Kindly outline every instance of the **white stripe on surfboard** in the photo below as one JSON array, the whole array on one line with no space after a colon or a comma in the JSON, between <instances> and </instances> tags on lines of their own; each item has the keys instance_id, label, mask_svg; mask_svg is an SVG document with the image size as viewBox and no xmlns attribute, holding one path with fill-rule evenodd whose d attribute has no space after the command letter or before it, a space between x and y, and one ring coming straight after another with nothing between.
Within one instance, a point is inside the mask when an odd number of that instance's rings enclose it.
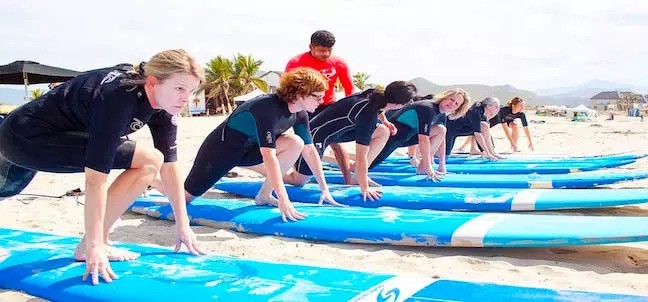
<instances>
[{"instance_id":1,"label":"white stripe on surfboard","mask_svg":"<svg viewBox=\"0 0 648 302\"><path fill-rule=\"evenodd\" d=\"M368 302L383 301L396 302L405 301L421 290L438 280L419 276L411 276L403 275L401 276L395 276L378 284L350 299L349 302Z\"/></svg>"},{"instance_id":2,"label":"white stripe on surfboard","mask_svg":"<svg viewBox=\"0 0 648 302\"><path fill-rule=\"evenodd\" d=\"M451 240L451 246L468 247L483 247L483 241L485 236L491 228L500 222L506 219L507 215L501 214L492 214L483 214L463 224L453 232Z\"/></svg>"},{"instance_id":3,"label":"white stripe on surfboard","mask_svg":"<svg viewBox=\"0 0 648 302\"><path fill-rule=\"evenodd\" d=\"M525 189L517 193L516 193L512 201L511 206L511 211L526 211L535 210L535 205L538 198L542 193L542 190L532 189Z\"/></svg>"}]
</instances>

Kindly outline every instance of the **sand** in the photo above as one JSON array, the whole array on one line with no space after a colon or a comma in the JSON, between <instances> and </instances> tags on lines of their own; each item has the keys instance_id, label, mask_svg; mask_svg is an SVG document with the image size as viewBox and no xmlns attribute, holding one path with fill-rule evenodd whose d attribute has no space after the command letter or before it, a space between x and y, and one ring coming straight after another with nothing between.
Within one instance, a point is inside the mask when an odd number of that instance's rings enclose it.
<instances>
[{"instance_id":1,"label":"sand","mask_svg":"<svg viewBox=\"0 0 648 302\"><path fill-rule=\"evenodd\" d=\"M193 227L205 250L218 254L262 260L289 262L308 265L331 266L382 273L416 273L434 277L476 281L486 281L537 287L648 295L648 242L618 245L554 248L503 249L485 248L414 248L378 246L358 244L341 244L319 243L274 237L249 235L206 227ZM592 122L572 122L564 118L537 116L530 114L530 127L537 153L593 154L638 151L648 151L648 122L642 124L638 119L617 115L615 121L606 121L601 117ZM0 226L75 236L82 235L83 205L84 197L49 198L22 195L0 202ZM141 215L125 214L114 229L112 240L170 246L174 243L174 227L171 222L154 220ZM190 169L195 155L204 137L222 121L223 116L180 118L179 161L185 173ZM60 196L69 190L83 186L83 175L39 173L23 193ZM570 214L648 216L648 204L618 208L563 211ZM0 301L44 301L25 294L0 290ZM501 126L494 127L495 143L499 151L509 151ZM153 145L148 130L144 128L130 137L142 144ZM648 180L613 185L617 188L625 187L648 188ZM260 177L253 172L236 168L243 178ZM623 168L648 168L648 159ZM526 154L526 139L521 132L520 147ZM229 196L218 192L210 192L209 196ZM113 171L110 176L115 178L119 171ZM533 123L542 120L546 123Z\"/></svg>"}]
</instances>

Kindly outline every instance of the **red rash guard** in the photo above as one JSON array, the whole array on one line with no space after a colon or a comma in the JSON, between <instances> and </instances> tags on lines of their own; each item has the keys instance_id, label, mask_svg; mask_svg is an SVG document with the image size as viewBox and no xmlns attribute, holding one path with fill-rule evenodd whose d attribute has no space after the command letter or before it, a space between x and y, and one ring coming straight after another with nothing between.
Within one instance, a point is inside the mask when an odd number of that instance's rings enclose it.
<instances>
[{"instance_id":1,"label":"red rash guard","mask_svg":"<svg viewBox=\"0 0 648 302\"><path fill-rule=\"evenodd\" d=\"M319 71L328 79L328 89L325 94L323 101L321 105L324 106L329 105L335 101L334 88L338 77L345 91L345 95L348 96L353 93L354 86L346 63L341 58L334 56L330 56L326 61L322 61L312 56L309 51L292 58L287 64L285 70L286 72L297 67L309 67Z\"/></svg>"}]
</instances>

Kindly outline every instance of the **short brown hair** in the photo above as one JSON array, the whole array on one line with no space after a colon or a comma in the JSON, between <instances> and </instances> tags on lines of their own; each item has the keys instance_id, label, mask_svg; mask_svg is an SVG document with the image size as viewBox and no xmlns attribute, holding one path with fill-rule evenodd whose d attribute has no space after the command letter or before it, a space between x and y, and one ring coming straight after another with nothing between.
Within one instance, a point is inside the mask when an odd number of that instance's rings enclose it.
<instances>
[{"instance_id":1,"label":"short brown hair","mask_svg":"<svg viewBox=\"0 0 648 302\"><path fill-rule=\"evenodd\" d=\"M519 103L524 102L524 99L520 97L515 96L517 97L512 98L508 103L507 105L512 106L517 105Z\"/></svg>"},{"instance_id":2,"label":"short brown hair","mask_svg":"<svg viewBox=\"0 0 648 302\"><path fill-rule=\"evenodd\" d=\"M285 73L281 76L277 90L277 93L281 99L287 102L292 102L300 96L306 96L314 92L322 92L328 90L328 82L324 76L319 71L306 67L300 67L291 70Z\"/></svg>"}]
</instances>

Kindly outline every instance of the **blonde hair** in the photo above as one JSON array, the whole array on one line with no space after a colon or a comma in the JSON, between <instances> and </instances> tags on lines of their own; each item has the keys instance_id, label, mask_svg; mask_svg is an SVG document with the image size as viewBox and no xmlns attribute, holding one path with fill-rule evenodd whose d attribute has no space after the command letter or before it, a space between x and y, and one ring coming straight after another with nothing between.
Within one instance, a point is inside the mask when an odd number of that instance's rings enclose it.
<instances>
[{"instance_id":1,"label":"blonde hair","mask_svg":"<svg viewBox=\"0 0 648 302\"><path fill-rule=\"evenodd\" d=\"M173 75L179 73L187 73L192 75L199 79L201 84L205 82L204 70L197 62L193 56L189 55L184 49L173 49L169 50L165 50L157 53L148 61L135 66L133 71L128 74L133 75L141 75L127 82L131 84L141 85L145 83L145 78L149 76L153 76L162 81L166 80Z\"/></svg>"},{"instance_id":2,"label":"blonde hair","mask_svg":"<svg viewBox=\"0 0 648 302\"><path fill-rule=\"evenodd\" d=\"M287 102L292 102L299 97L304 97L314 92L325 92L328 88L328 81L319 71L306 67L300 67L291 70L283 74L280 79L276 94L282 99Z\"/></svg>"},{"instance_id":3,"label":"blonde hair","mask_svg":"<svg viewBox=\"0 0 648 302\"><path fill-rule=\"evenodd\" d=\"M437 104L444 100L444 99L449 98L456 95L461 95L464 101L454 112L448 114L448 117L453 120L464 116L471 106L472 102L470 97L468 93L464 90L460 88L455 88L446 90L441 93L434 96L433 102Z\"/></svg>"}]
</instances>

